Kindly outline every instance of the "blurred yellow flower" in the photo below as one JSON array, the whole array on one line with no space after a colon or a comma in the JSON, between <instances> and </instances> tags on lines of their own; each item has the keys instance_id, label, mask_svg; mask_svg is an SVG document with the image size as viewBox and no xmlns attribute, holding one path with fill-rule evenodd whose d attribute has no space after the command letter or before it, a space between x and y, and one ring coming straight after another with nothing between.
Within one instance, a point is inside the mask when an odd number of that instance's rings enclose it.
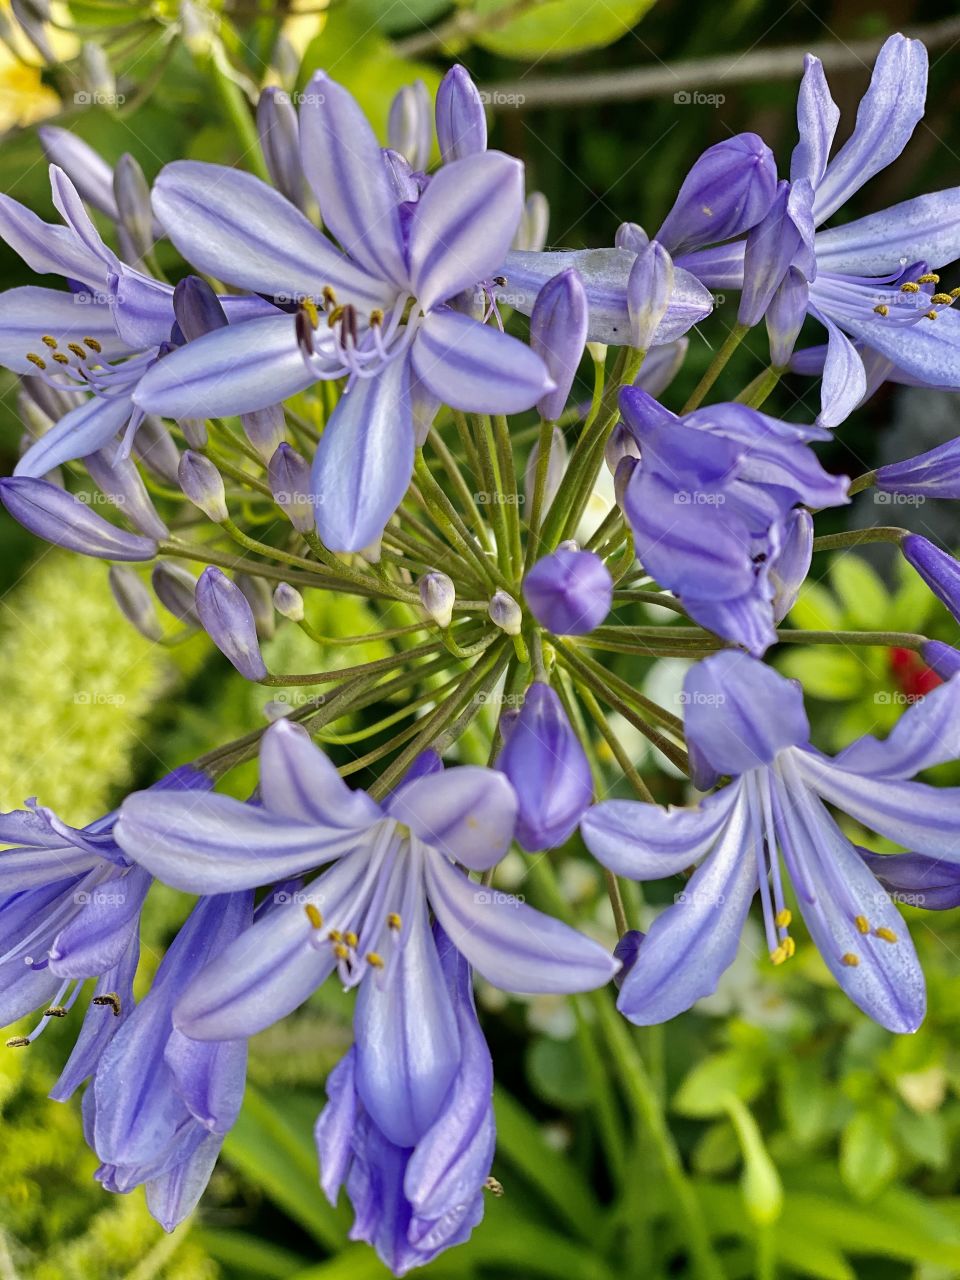
<instances>
[{"instance_id":1,"label":"blurred yellow flower","mask_svg":"<svg viewBox=\"0 0 960 1280\"><path fill-rule=\"evenodd\" d=\"M0 43L0 135L15 127L27 126L49 117L62 109L59 95L42 81L43 60L37 49L22 32L11 13L10 0L0 0L0 12L9 42ZM47 32L51 47L58 59L64 60L75 55L79 46L78 40L71 33L50 28ZM52 12L57 23L65 25L68 16L63 8L55 5Z\"/></svg>"}]
</instances>

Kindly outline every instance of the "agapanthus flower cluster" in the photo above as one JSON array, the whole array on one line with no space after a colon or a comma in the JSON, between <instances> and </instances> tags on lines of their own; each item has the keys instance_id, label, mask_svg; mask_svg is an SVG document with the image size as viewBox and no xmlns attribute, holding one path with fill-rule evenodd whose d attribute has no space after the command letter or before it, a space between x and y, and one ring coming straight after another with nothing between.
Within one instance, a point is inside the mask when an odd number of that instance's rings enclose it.
<instances>
[{"instance_id":1,"label":"agapanthus flower cluster","mask_svg":"<svg viewBox=\"0 0 960 1280\"><path fill-rule=\"evenodd\" d=\"M256 115L267 181L241 168L177 159L148 183L130 156L113 169L63 130L45 131L56 222L0 195L0 235L44 281L0 298L0 363L20 377L23 456L0 490L7 512L43 540L106 561L117 606L151 643L173 645L200 633L246 681L300 695L268 703L265 718L78 831L33 799L0 819L0 1023L20 1023L7 1045L24 1052L52 1018L77 1022L76 1045L51 1096L64 1101L83 1085L86 1132L107 1191L145 1187L151 1213L170 1230L195 1209L243 1100L248 1038L293 1013L326 981L355 992L352 1046L330 1076L316 1131L320 1188L334 1203L345 1188L354 1229L398 1276L465 1240L483 1216L495 1147L491 1057L473 998L474 975L509 993L597 994L638 1025L671 1019L717 988L756 900L773 966L812 944L853 1003L891 1032L915 1031L925 1014L925 982L897 901L943 910L960 902L960 798L917 776L960 755L960 652L922 635L809 632L784 625L819 551L888 540L959 619L960 565L924 535L888 526L815 538L815 516L874 484L879 493L960 498L958 441L852 479L832 472L821 447L885 379L960 391L960 329L940 270L960 257L957 190L927 195L830 228L848 198L901 153L924 110L926 50L899 35L883 46L847 142L831 157L838 116L819 60L807 58L797 102L799 140L786 169L752 132L711 146L695 163L654 236L627 220L597 248L551 249L544 196L527 190L522 161L489 147L483 101L464 67L453 67L432 102L422 84L397 95L384 148L348 90L320 71L298 104L268 89ZM775 670L777 644L805 642L915 649L936 686L881 740L869 734L830 758L812 745L802 689ZM579 838L604 869L617 934L598 939L553 890L534 906L497 887L502 861L514 845L548 883L556 850ZM137 983L140 912L155 880L197 897L150 985ZM678 707L662 707L616 671L613 654L689 661ZM770 362L732 403L707 399L739 342L764 322ZM661 808L633 756L637 733L689 780L689 806ZM644 933L625 910L620 880L671 880L690 877ZM788 368L820 379L820 407L783 422L762 408ZM324 635L315 602L350 595L365 600L376 625L362 636ZM715 358L686 403L671 403L671 386L704 322L716 326ZM262 642L278 627L298 629L316 648L313 671L273 670ZM257 788L243 801L215 788L231 768L256 758ZM735 324L712 318L715 289L739 293ZM808 315L827 331L826 347L795 350ZM610 759L635 798L611 797Z\"/></svg>"}]
</instances>

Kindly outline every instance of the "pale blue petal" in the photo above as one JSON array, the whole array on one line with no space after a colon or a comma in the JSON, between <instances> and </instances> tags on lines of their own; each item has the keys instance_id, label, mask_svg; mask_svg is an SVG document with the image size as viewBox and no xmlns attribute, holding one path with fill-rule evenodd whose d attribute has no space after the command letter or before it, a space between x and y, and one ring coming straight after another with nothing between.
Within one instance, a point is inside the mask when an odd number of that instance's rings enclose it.
<instances>
[{"instance_id":1,"label":"pale blue petal","mask_svg":"<svg viewBox=\"0 0 960 1280\"><path fill-rule=\"evenodd\" d=\"M463 766L418 778L400 787L389 799L387 809L392 817L410 827L423 841L449 858L474 870L485 870L495 865L505 854L513 836L517 811L517 797L510 783L502 773L477 766Z\"/></svg>"},{"instance_id":2,"label":"pale blue petal","mask_svg":"<svg viewBox=\"0 0 960 1280\"><path fill-rule=\"evenodd\" d=\"M450 309L437 309L425 318L414 341L411 354L417 378L442 402L464 411L503 414L519 412L529 408L554 385L542 360L525 344L495 328Z\"/></svg>"},{"instance_id":3,"label":"pale blue petal","mask_svg":"<svg viewBox=\"0 0 960 1280\"><path fill-rule=\"evenodd\" d=\"M581 821L581 834L588 849L605 866L616 873L637 880L659 879L682 872L705 856L714 845L729 820L738 792L736 783L704 799L696 808L667 808L634 801L610 800L589 809Z\"/></svg>"},{"instance_id":4,"label":"pale blue petal","mask_svg":"<svg viewBox=\"0 0 960 1280\"><path fill-rule=\"evenodd\" d=\"M838 227L819 231L815 241L818 267L829 273L879 277L900 270L905 262L925 262L932 270L960 259L960 186L908 200Z\"/></svg>"},{"instance_id":5,"label":"pale blue petal","mask_svg":"<svg viewBox=\"0 0 960 1280\"><path fill-rule=\"evenodd\" d=\"M260 754L260 795L265 809L285 819L320 825L328 835L338 831L362 831L382 816L379 806L362 790L351 790L324 752L314 743L303 728L282 718L268 729L262 740Z\"/></svg>"},{"instance_id":6,"label":"pale blue petal","mask_svg":"<svg viewBox=\"0 0 960 1280\"><path fill-rule=\"evenodd\" d=\"M33 286L25 286L0 293L0 364L18 373L36 375L38 367L26 359L27 353L39 354L51 370L53 363L42 336L54 337L67 355L67 344L72 342L82 345L84 337L91 337L102 349L101 360L108 361L128 353L127 347L117 334L109 305L89 301L91 296Z\"/></svg>"},{"instance_id":7,"label":"pale blue petal","mask_svg":"<svg viewBox=\"0 0 960 1280\"><path fill-rule=\"evenodd\" d=\"M118 395L111 399L93 396L69 412L22 455L14 471L14 475L41 478L63 463L87 456L105 447L127 423L133 411L133 404L128 395Z\"/></svg>"}]
</instances>

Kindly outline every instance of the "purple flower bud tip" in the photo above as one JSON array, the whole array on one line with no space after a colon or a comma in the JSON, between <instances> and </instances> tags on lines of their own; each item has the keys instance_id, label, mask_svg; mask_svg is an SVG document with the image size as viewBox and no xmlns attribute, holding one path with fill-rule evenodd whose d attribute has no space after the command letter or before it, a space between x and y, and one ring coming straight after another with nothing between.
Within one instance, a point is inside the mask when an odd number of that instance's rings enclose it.
<instances>
[{"instance_id":1,"label":"purple flower bud tip","mask_svg":"<svg viewBox=\"0 0 960 1280\"><path fill-rule=\"evenodd\" d=\"M950 680L960 669L960 651L945 643L938 641L929 641L922 647L922 656L925 664L944 680Z\"/></svg>"},{"instance_id":2,"label":"purple flower bud tip","mask_svg":"<svg viewBox=\"0 0 960 1280\"><path fill-rule=\"evenodd\" d=\"M487 127L483 103L475 84L466 69L460 65L455 65L446 73L437 90L435 106L436 132L444 164L486 151L487 143Z\"/></svg>"},{"instance_id":3,"label":"purple flower bud tip","mask_svg":"<svg viewBox=\"0 0 960 1280\"><path fill-rule=\"evenodd\" d=\"M557 694L548 684L536 681L527 691L523 706L510 730L509 736L497 762L515 789L518 798L517 841L528 851L556 847L568 839L592 800L592 779L588 761Z\"/></svg>"},{"instance_id":4,"label":"purple flower bud tip","mask_svg":"<svg viewBox=\"0 0 960 1280\"><path fill-rule=\"evenodd\" d=\"M901 550L908 563L912 566L954 617L960 620L960 564L950 555L919 535L910 534L901 541Z\"/></svg>"},{"instance_id":5,"label":"purple flower bud tip","mask_svg":"<svg viewBox=\"0 0 960 1280\"><path fill-rule=\"evenodd\" d=\"M243 592L220 570L211 566L204 570L196 585L196 607L202 625L216 645L238 671L249 680L260 682L268 673L260 650L253 611Z\"/></svg>"},{"instance_id":6,"label":"purple flower bud tip","mask_svg":"<svg viewBox=\"0 0 960 1280\"><path fill-rule=\"evenodd\" d=\"M620 961L622 966L614 978L614 985L620 990L625 979L637 961L641 944L646 936L641 930L628 930L620 939L614 949L614 957Z\"/></svg>"},{"instance_id":7,"label":"purple flower bud tip","mask_svg":"<svg viewBox=\"0 0 960 1280\"><path fill-rule=\"evenodd\" d=\"M283 616L294 622L300 622L304 617L304 602L301 593L289 584L282 581L276 588L273 594L274 607Z\"/></svg>"},{"instance_id":8,"label":"purple flower bud tip","mask_svg":"<svg viewBox=\"0 0 960 1280\"><path fill-rule=\"evenodd\" d=\"M147 587L135 571L120 565L112 565L109 571L109 584L116 603L129 622L148 640L157 641L162 637L162 629L153 600Z\"/></svg>"},{"instance_id":9,"label":"purple flower bud tip","mask_svg":"<svg viewBox=\"0 0 960 1280\"><path fill-rule=\"evenodd\" d=\"M613 580L603 561L591 551L558 550L537 562L525 578L523 586L524 596L535 618L545 629L559 635L585 635L601 624L609 612L612 604Z\"/></svg>"},{"instance_id":10,"label":"purple flower bud tip","mask_svg":"<svg viewBox=\"0 0 960 1280\"><path fill-rule=\"evenodd\" d=\"M179 282L174 290L173 305L177 322L185 339L190 342L228 324L227 317L217 295L206 281L196 276L188 276Z\"/></svg>"},{"instance_id":11,"label":"purple flower bud tip","mask_svg":"<svg viewBox=\"0 0 960 1280\"><path fill-rule=\"evenodd\" d=\"M493 623L511 637L520 634L522 624L522 611L518 603L507 593L501 590L497 590L492 597L488 606L488 613Z\"/></svg>"},{"instance_id":12,"label":"purple flower bud tip","mask_svg":"<svg viewBox=\"0 0 960 1280\"><path fill-rule=\"evenodd\" d=\"M627 284L627 303L630 322L630 341L632 346L644 351L653 344L656 332L667 311L673 291L675 272L671 256L659 241L651 241L637 253Z\"/></svg>"},{"instance_id":13,"label":"purple flower bud tip","mask_svg":"<svg viewBox=\"0 0 960 1280\"><path fill-rule=\"evenodd\" d=\"M421 602L426 615L443 630L451 626L454 603L456 596L454 583L449 576L439 570L431 570L419 579L418 588Z\"/></svg>"},{"instance_id":14,"label":"purple flower bud tip","mask_svg":"<svg viewBox=\"0 0 960 1280\"><path fill-rule=\"evenodd\" d=\"M300 532L312 532L315 526L314 507L311 499L310 466L302 456L285 442L279 445L270 460L268 467L268 483L275 501L281 508L295 529Z\"/></svg>"},{"instance_id":15,"label":"purple flower bud tip","mask_svg":"<svg viewBox=\"0 0 960 1280\"><path fill-rule=\"evenodd\" d=\"M583 282L574 268L568 268L547 282L539 292L531 314L530 327L530 345L543 361L555 386L537 402L537 408L542 418L552 422L562 414L584 351L588 328L588 304Z\"/></svg>"},{"instance_id":16,"label":"purple flower bud tip","mask_svg":"<svg viewBox=\"0 0 960 1280\"><path fill-rule=\"evenodd\" d=\"M61 488L43 480L26 477L0 478L0 499L11 516L32 533L54 544L82 554L116 561L143 561L153 559L157 553L157 544L153 539L129 532L110 523L94 512L89 506Z\"/></svg>"},{"instance_id":17,"label":"purple flower bud tip","mask_svg":"<svg viewBox=\"0 0 960 1280\"><path fill-rule=\"evenodd\" d=\"M178 473L181 488L190 501L214 522L219 524L228 519L224 483L216 465L203 455L187 449L181 457Z\"/></svg>"}]
</instances>

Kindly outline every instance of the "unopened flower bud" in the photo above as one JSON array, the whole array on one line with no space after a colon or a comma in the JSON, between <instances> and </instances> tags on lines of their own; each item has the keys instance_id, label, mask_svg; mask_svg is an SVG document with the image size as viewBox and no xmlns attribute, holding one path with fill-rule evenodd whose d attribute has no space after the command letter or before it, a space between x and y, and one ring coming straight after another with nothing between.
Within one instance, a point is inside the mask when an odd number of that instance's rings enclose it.
<instances>
[{"instance_id":1,"label":"unopened flower bud","mask_svg":"<svg viewBox=\"0 0 960 1280\"><path fill-rule=\"evenodd\" d=\"M228 519L224 483L216 465L202 454L188 450L182 455L179 466L178 475L181 488L189 500L214 522L218 524Z\"/></svg>"},{"instance_id":2,"label":"unopened flower bud","mask_svg":"<svg viewBox=\"0 0 960 1280\"><path fill-rule=\"evenodd\" d=\"M151 250L154 240L154 223L149 185L137 160L130 153L124 153L118 161L113 174L113 186L119 220L130 239L132 247L137 256L141 257Z\"/></svg>"},{"instance_id":3,"label":"unopened flower bud","mask_svg":"<svg viewBox=\"0 0 960 1280\"><path fill-rule=\"evenodd\" d=\"M270 459L268 467L268 481L274 500L298 532L311 532L315 526L313 505L310 498L310 466L302 456L288 444L284 442L279 445Z\"/></svg>"},{"instance_id":4,"label":"unopened flower bud","mask_svg":"<svg viewBox=\"0 0 960 1280\"><path fill-rule=\"evenodd\" d=\"M160 561L154 568L151 575L151 583L155 594L165 608L182 622L192 626L200 626L200 621L196 609L195 599L197 582L196 577L182 565L169 561Z\"/></svg>"},{"instance_id":5,"label":"unopened flower bud","mask_svg":"<svg viewBox=\"0 0 960 1280\"><path fill-rule=\"evenodd\" d=\"M514 249L530 252L541 252L546 244L549 226L549 202L543 192L533 191L526 197L520 222L512 245Z\"/></svg>"},{"instance_id":6,"label":"unopened flower bud","mask_svg":"<svg viewBox=\"0 0 960 1280\"><path fill-rule=\"evenodd\" d=\"M267 464L284 439L286 423L282 405L276 404L263 409L240 415L241 426L249 442Z\"/></svg>"},{"instance_id":7,"label":"unopened flower bud","mask_svg":"<svg viewBox=\"0 0 960 1280\"><path fill-rule=\"evenodd\" d=\"M196 607L201 624L214 643L240 673L249 680L260 681L268 674L260 649L253 612L243 592L218 568L210 566L201 575L196 587Z\"/></svg>"},{"instance_id":8,"label":"unopened flower bud","mask_svg":"<svg viewBox=\"0 0 960 1280\"><path fill-rule=\"evenodd\" d=\"M251 607L260 639L265 640L272 638L275 631L275 619L272 594L269 586L264 579L238 572L235 576L235 583L243 593Z\"/></svg>"},{"instance_id":9,"label":"unopened flower bud","mask_svg":"<svg viewBox=\"0 0 960 1280\"><path fill-rule=\"evenodd\" d=\"M147 639L155 642L161 639L163 632L153 600L147 587L137 573L130 569L119 565L111 565L108 576L109 584L116 603L127 620Z\"/></svg>"},{"instance_id":10,"label":"unopened flower bud","mask_svg":"<svg viewBox=\"0 0 960 1280\"><path fill-rule=\"evenodd\" d=\"M118 561L141 561L153 559L157 553L157 542L151 538L130 533L108 522L73 495L46 481L23 476L0 478L0 499L11 516L32 533L54 544L85 555Z\"/></svg>"},{"instance_id":11,"label":"unopened flower bud","mask_svg":"<svg viewBox=\"0 0 960 1280\"><path fill-rule=\"evenodd\" d=\"M273 603L276 610L284 617L294 622L301 622L304 617L304 603L302 595L297 589L285 582L280 582L273 592Z\"/></svg>"},{"instance_id":12,"label":"unopened flower bud","mask_svg":"<svg viewBox=\"0 0 960 1280\"><path fill-rule=\"evenodd\" d=\"M530 320L530 347L541 357L555 386L537 401L537 410L543 418L552 421L561 417L583 354L588 328L588 303L582 280L575 269L569 268L550 279L542 288L535 301Z\"/></svg>"},{"instance_id":13,"label":"unopened flower bud","mask_svg":"<svg viewBox=\"0 0 960 1280\"><path fill-rule=\"evenodd\" d=\"M644 351L652 345L655 334L669 306L674 284L674 268L671 256L659 242L652 241L638 252L627 281L627 303L630 320L630 342L633 347Z\"/></svg>"},{"instance_id":14,"label":"unopened flower bud","mask_svg":"<svg viewBox=\"0 0 960 1280\"><path fill-rule=\"evenodd\" d=\"M928 641L922 648L922 656L925 663L943 680L949 680L960 671L960 651L948 644L938 641Z\"/></svg>"},{"instance_id":15,"label":"unopened flower bud","mask_svg":"<svg viewBox=\"0 0 960 1280\"><path fill-rule=\"evenodd\" d=\"M545 511L552 502L559 488L566 470L569 455L564 435L558 427L554 426L548 462L542 507ZM535 486L537 468L539 463L540 448L539 439L531 448L527 461L524 474L524 491L527 504L532 504Z\"/></svg>"},{"instance_id":16,"label":"unopened flower bud","mask_svg":"<svg viewBox=\"0 0 960 1280\"><path fill-rule=\"evenodd\" d=\"M956 619L960 620L960 565L954 557L937 547L927 539L918 534L910 534L901 541L901 551L905 559L917 572L931 590Z\"/></svg>"},{"instance_id":17,"label":"unopened flower bud","mask_svg":"<svg viewBox=\"0 0 960 1280\"><path fill-rule=\"evenodd\" d=\"M514 598L504 591L498 589L491 598L488 607L488 614L494 624L510 636L519 635L522 627L522 610Z\"/></svg>"},{"instance_id":18,"label":"unopened flower bud","mask_svg":"<svg viewBox=\"0 0 960 1280\"><path fill-rule=\"evenodd\" d=\"M447 163L483 152L487 145L487 126L483 103L475 84L466 69L460 65L455 65L446 73L437 90L435 108L437 136L443 161Z\"/></svg>"},{"instance_id":19,"label":"unopened flower bud","mask_svg":"<svg viewBox=\"0 0 960 1280\"><path fill-rule=\"evenodd\" d=\"M208 433L205 419L182 419L179 424L188 445L192 450L202 450L208 443Z\"/></svg>"},{"instance_id":20,"label":"unopened flower bud","mask_svg":"<svg viewBox=\"0 0 960 1280\"><path fill-rule=\"evenodd\" d=\"M790 267L774 295L767 310L765 318L769 341L771 366L782 369L788 365L806 315L809 296L809 285L797 267Z\"/></svg>"},{"instance_id":21,"label":"unopened flower bud","mask_svg":"<svg viewBox=\"0 0 960 1280\"><path fill-rule=\"evenodd\" d=\"M616 505L623 510L626 490L639 462L638 458L626 454L620 458L614 473L614 488Z\"/></svg>"},{"instance_id":22,"label":"unopened flower bud","mask_svg":"<svg viewBox=\"0 0 960 1280\"><path fill-rule=\"evenodd\" d=\"M305 183L300 155L298 115L289 94L274 87L268 87L262 93L257 106L256 121L261 149L267 169L275 187L292 203L303 209L305 202Z\"/></svg>"},{"instance_id":23,"label":"unopened flower bud","mask_svg":"<svg viewBox=\"0 0 960 1280\"><path fill-rule=\"evenodd\" d=\"M770 207L775 195L777 179L775 159L769 147L755 133L742 133L711 146L697 159L684 180L674 204L655 237L675 255L720 242L741 234L760 222Z\"/></svg>"},{"instance_id":24,"label":"unopened flower bud","mask_svg":"<svg viewBox=\"0 0 960 1280\"><path fill-rule=\"evenodd\" d=\"M108 101L116 98L116 81L106 54L99 44L87 41L82 47L79 60L79 66L84 84L94 98L99 101Z\"/></svg>"},{"instance_id":25,"label":"unopened flower bud","mask_svg":"<svg viewBox=\"0 0 960 1280\"><path fill-rule=\"evenodd\" d=\"M190 342L227 325L228 320L221 303L211 287L206 281L196 276L187 276L175 286L173 300L174 312L180 329L185 339Z\"/></svg>"},{"instance_id":26,"label":"unopened flower bud","mask_svg":"<svg viewBox=\"0 0 960 1280\"><path fill-rule=\"evenodd\" d=\"M638 254L649 246L650 239L646 232L635 222L623 222L617 229L614 239L615 247Z\"/></svg>"},{"instance_id":27,"label":"unopened flower bud","mask_svg":"<svg viewBox=\"0 0 960 1280\"><path fill-rule=\"evenodd\" d=\"M624 422L620 421L614 427L605 446L605 462L611 474L616 475L618 464L625 457L639 458L640 454L639 446L633 434Z\"/></svg>"},{"instance_id":28,"label":"unopened flower bud","mask_svg":"<svg viewBox=\"0 0 960 1280\"><path fill-rule=\"evenodd\" d=\"M404 157L414 171L424 171L429 163L433 132L430 96L423 81L418 80L412 84L405 85L396 93L391 104L388 120L388 142L390 147Z\"/></svg>"},{"instance_id":29,"label":"unopened flower bud","mask_svg":"<svg viewBox=\"0 0 960 1280\"><path fill-rule=\"evenodd\" d=\"M604 620L611 608L613 585L611 576L603 561L591 551L558 550L540 559L525 577L523 585L524 597L537 621L547 630L557 635L583 635L589 633Z\"/></svg>"},{"instance_id":30,"label":"unopened flower bud","mask_svg":"<svg viewBox=\"0 0 960 1280\"><path fill-rule=\"evenodd\" d=\"M451 626L454 603L456 596L454 583L448 575L439 570L431 570L418 580L418 590L425 614L443 630Z\"/></svg>"}]
</instances>

